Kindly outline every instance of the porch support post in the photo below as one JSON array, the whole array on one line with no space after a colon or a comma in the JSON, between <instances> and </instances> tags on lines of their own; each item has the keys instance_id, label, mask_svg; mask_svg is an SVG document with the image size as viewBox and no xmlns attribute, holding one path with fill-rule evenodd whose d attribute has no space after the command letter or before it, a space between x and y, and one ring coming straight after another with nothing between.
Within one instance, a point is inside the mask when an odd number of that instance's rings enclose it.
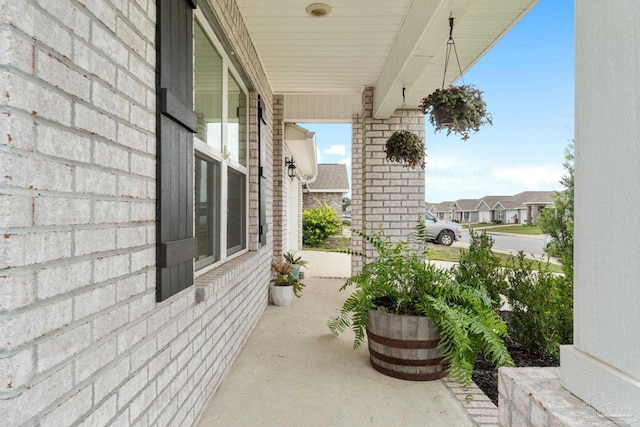
<instances>
[{"instance_id":1,"label":"porch support post","mask_svg":"<svg viewBox=\"0 0 640 427\"><path fill-rule=\"evenodd\" d=\"M352 153L351 190L352 194L351 213L351 228L357 230L362 230L363 226L363 190L362 186L364 165L363 160L364 144L362 131L364 120L362 113L358 114L354 114L352 120ZM363 238L352 232L351 241L351 249L356 252L363 252ZM361 257L351 256L351 267L352 273L360 271L364 262Z\"/></svg>"},{"instance_id":2,"label":"porch support post","mask_svg":"<svg viewBox=\"0 0 640 427\"><path fill-rule=\"evenodd\" d=\"M285 183L284 170L284 158L285 154L284 141L284 95L274 95L273 98L273 202L273 257L280 257L287 246L286 242L287 236L287 220L288 182Z\"/></svg>"},{"instance_id":3,"label":"porch support post","mask_svg":"<svg viewBox=\"0 0 640 427\"><path fill-rule=\"evenodd\" d=\"M638 70L640 66L640 44L627 42L640 39L640 2L624 2L615 6L606 0L581 0L575 4L576 49L575 244L574 345L562 347L561 356L561 377L563 385L576 395L606 415L634 425L640 425L640 261L640 226L637 217L640 207L640 200L637 195L640 184L640 114ZM615 206L616 214L606 219L607 226L603 226L602 206Z\"/></svg>"},{"instance_id":4,"label":"porch support post","mask_svg":"<svg viewBox=\"0 0 640 427\"><path fill-rule=\"evenodd\" d=\"M354 115L352 126L352 227L359 230L375 230L381 227L386 234L397 240L406 239L413 230L418 218L424 215L425 206L425 178L423 170L406 168L397 163L387 162L384 150L385 143L393 132L400 130L401 114L404 129L409 130L424 138L425 131L424 116L420 110L415 109L402 111L396 110L389 119L373 119L373 108L374 88L368 87L363 90L362 114ZM359 251L366 250L361 240L355 238L351 241L353 249ZM352 270L357 272L361 268L362 260L352 257Z\"/></svg>"},{"instance_id":5,"label":"porch support post","mask_svg":"<svg viewBox=\"0 0 640 427\"><path fill-rule=\"evenodd\" d=\"M557 425L640 426L640 261L640 223L637 219L640 203L637 193L640 186L640 114L638 70L640 66L640 44L627 42L640 39L640 2L618 2L615 6L606 0L579 0L575 4L576 64L575 95L575 130L574 283L574 344L560 347L560 371L552 368L500 368L499 416L501 425ZM614 206L616 214L604 218L601 206Z\"/></svg>"}]
</instances>

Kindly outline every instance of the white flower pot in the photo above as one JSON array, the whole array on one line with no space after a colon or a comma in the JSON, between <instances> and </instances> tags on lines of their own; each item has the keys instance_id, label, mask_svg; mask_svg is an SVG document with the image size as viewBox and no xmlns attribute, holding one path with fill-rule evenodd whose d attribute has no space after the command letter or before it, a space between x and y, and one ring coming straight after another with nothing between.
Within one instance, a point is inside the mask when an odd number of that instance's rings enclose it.
<instances>
[{"instance_id":1,"label":"white flower pot","mask_svg":"<svg viewBox=\"0 0 640 427\"><path fill-rule=\"evenodd\" d=\"M276 286L270 283L270 290L271 298L275 306L289 306L294 298L294 293L293 286Z\"/></svg>"}]
</instances>

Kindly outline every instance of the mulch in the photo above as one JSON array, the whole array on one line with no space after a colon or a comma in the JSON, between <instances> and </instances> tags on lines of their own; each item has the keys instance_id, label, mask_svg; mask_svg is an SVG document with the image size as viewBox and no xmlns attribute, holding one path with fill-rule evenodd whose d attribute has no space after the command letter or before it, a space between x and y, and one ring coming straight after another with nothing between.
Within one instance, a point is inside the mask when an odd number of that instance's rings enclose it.
<instances>
[{"instance_id":1,"label":"mulch","mask_svg":"<svg viewBox=\"0 0 640 427\"><path fill-rule=\"evenodd\" d=\"M498 376L497 371L488 359L478 357L475 364L472 379L478 386L497 407L498 404ZM553 356L545 357L540 357L525 350L517 343L512 340L507 342L507 348L514 362L517 367L555 367L559 366L559 358ZM508 314L501 311L501 315L508 324Z\"/></svg>"}]
</instances>

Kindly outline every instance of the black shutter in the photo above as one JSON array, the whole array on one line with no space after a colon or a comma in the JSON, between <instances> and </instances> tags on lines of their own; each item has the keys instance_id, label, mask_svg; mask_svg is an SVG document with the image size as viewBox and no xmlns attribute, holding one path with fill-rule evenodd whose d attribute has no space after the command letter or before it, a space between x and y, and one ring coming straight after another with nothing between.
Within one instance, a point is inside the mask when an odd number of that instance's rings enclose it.
<instances>
[{"instance_id":1,"label":"black shutter","mask_svg":"<svg viewBox=\"0 0 640 427\"><path fill-rule=\"evenodd\" d=\"M157 250L158 268L156 293L158 302L164 300L193 284L193 259L196 255L196 240L193 234L193 135L197 128L197 118L193 108L193 42L192 33L194 0L161 0L156 3L158 16L157 33L157 97Z\"/></svg>"},{"instance_id":2,"label":"black shutter","mask_svg":"<svg viewBox=\"0 0 640 427\"><path fill-rule=\"evenodd\" d=\"M268 226L266 216L266 174L265 170L266 162L266 119L264 115L264 111L261 98L258 94L258 126L259 148L259 223L259 242L262 247L267 244L267 238Z\"/></svg>"}]
</instances>

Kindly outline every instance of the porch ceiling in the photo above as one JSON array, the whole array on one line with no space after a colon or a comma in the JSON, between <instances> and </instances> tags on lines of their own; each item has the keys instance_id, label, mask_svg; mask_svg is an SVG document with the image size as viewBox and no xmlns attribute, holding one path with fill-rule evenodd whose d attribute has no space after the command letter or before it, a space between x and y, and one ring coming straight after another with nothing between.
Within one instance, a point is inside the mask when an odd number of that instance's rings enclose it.
<instances>
[{"instance_id":1,"label":"porch ceiling","mask_svg":"<svg viewBox=\"0 0 640 427\"><path fill-rule=\"evenodd\" d=\"M408 107L417 107L422 97L441 85L450 13L455 19L454 37L463 71L468 69L539 0L324 0L332 9L330 14L321 18L310 17L305 8L318 0L237 0L243 17L274 92L288 96L304 96L305 102L318 103L336 102L331 96L359 95L364 86L375 86L374 115L379 118L387 117L402 104L402 85L407 88L406 97ZM451 73L448 79L450 84L457 76ZM317 118L327 120L325 107L325 117Z\"/></svg>"}]
</instances>

